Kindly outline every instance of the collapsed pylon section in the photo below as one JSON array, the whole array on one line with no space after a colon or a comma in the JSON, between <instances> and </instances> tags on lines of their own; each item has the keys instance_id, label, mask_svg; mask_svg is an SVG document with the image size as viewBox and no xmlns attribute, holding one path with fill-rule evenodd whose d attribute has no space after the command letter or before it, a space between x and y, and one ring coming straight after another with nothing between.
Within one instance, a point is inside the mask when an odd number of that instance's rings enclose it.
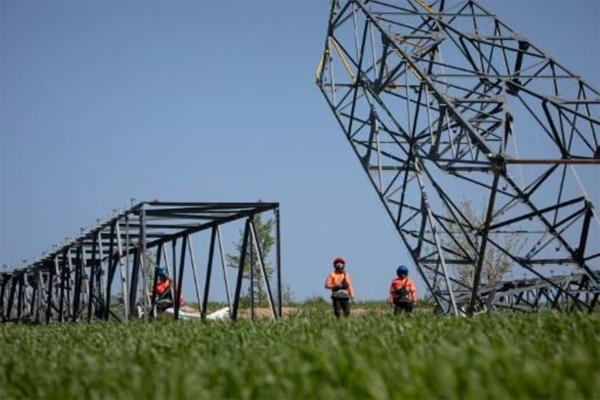
<instances>
[{"instance_id":1,"label":"collapsed pylon section","mask_svg":"<svg viewBox=\"0 0 600 400\"><path fill-rule=\"evenodd\" d=\"M72 322L115 319L152 318L156 312L157 293L155 289L157 280L156 267L167 268L172 284L173 318L180 319L184 314L177 299L181 298L183 285L194 287L198 317L207 318L214 265L220 263L223 270L224 293L232 319L238 318L243 285L249 285L250 294L255 292L255 285L260 285L273 318L282 317L282 307L279 203L215 203L150 201L137 204L113 216L58 248L53 249L31 265L0 274L0 317L3 322ZM238 261L232 288L229 283L228 272L231 262L227 260L222 237L222 227L237 222L242 224L241 252L234 259ZM274 265L269 270L255 225L255 217L264 213L271 213L276 231ZM204 232L209 240L206 247L207 261L205 269L197 261L193 239ZM247 280L246 276L262 278ZM254 308L254 296L249 305Z\"/></svg>"}]
</instances>

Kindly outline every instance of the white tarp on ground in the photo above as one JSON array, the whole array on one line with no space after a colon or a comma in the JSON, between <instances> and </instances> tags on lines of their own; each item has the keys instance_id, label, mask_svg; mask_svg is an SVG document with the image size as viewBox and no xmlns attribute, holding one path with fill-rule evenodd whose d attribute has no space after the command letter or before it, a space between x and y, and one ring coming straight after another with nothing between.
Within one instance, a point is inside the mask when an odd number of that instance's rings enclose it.
<instances>
[{"instance_id":1,"label":"white tarp on ground","mask_svg":"<svg viewBox=\"0 0 600 400\"><path fill-rule=\"evenodd\" d=\"M218 310L208 315L207 314L207 319L215 320L228 319L230 318L230 311L229 307L225 307L223 308Z\"/></svg>"},{"instance_id":2,"label":"white tarp on ground","mask_svg":"<svg viewBox=\"0 0 600 400\"><path fill-rule=\"evenodd\" d=\"M230 316L229 307L225 307L212 313L207 315L206 318L210 320L216 320L229 319ZM180 309L179 314L180 318L185 319L200 319L202 315L198 312L193 312L181 310ZM170 308L166 310L165 309L165 313L174 314L174 308Z\"/></svg>"}]
</instances>

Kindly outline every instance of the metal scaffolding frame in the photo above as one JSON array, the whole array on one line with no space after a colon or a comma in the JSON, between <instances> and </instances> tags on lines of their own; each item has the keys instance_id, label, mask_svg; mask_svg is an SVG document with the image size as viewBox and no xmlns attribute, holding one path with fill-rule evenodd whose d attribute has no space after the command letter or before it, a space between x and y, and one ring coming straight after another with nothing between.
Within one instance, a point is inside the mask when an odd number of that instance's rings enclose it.
<instances>
[{"instance_id":1,"label":"metal scaffolding frame","mask_svg":"<svg viewBox=\"0 0 600 400\"><path fill-rule=\"evenodd\" d=\"M155 294L156 276L145 264L165 265L174 284L173 299L180 299L186 265L191 268L200 317L205 320L207 314L215 254L218 247L231 319L237 319L240 306L241 291L245 272L254 273L254 264L246 260L253 258L258 261L272 317L276 319L282 316L281 259L280 248L280 212L278 203L216 203L151 201L139 203L115 215L60 247L52 250L28 266L0 274L0 317L3 322L29 322L34 323L73 322L99 320L127 320L135 317L154 318L157 295ZM224 249L220 226L245 219L243 234L244 238L234 293L230 293ZM274 213L276 231L275 246L275 294L266 270L260 242L256 237L255 216L267 212ZM203 291L200 287L192 236L203 231L210 231L210 242ZM174 319L180 319L181 313L179 301L174 301ZM249 283L252 292L255 284L252 279ZM117 288L121 289L117 296L112 293ZM156 258L152 264L149 260L150 255Z\"/></svg>"},{"instance_id":2,"label":"metal scaffolding frame","mask_svg":"<svg viewBox=\"0 0 600 400\"><path fill-rule=\"evenodd\" d=\"M479 294L486 304L485 310L510 309L529 313L549 308L567 312L576 311L586 311L597 306L600 297L600 293L593 287L594 283L586 274L575 274L571 275L553 276L543 280L539 278L522 279L500 282L480 287ZM470 299L471 291L456 292L456 300L458 304L468 305ZM460 309L461 314L467 314L466 306ZM589 307L582 307L583 303Z\"/></svg>"},{"instance_id":3,"label":"metal scaffolding frame","mask_svg":"<svg viewBox=\"0 0 600 400\"><path fill-rule=\"evenodd\" d=\"M331 6L324 50L315 72L315 80L371 182L441 312L458 314L465 310L470 314L486 309L488 288L484 264L491 251L501 255L537 279L524 281L536 288L542 283L580 308L592 311L599 291L600 219L597 214L598 200L589 197L584 184L597 184L600 164L600 92L474 1L370 0L333 0ZM464 212L461 202L466 198L483 201L484 215L476 217ZM565 285L551 276L550 270L584 281L586 285ZM518 247L506 242L510 234L522 238ZM470 267L470 280L459 279L459 273Z\"/></svg>"}]
</instances>

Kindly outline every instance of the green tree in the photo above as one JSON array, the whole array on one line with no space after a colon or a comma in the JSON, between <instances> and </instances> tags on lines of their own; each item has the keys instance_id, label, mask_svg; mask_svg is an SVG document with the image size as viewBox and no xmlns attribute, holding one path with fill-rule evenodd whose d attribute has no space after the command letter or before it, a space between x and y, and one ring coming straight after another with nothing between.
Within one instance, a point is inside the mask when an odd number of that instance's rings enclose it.
<instances>
[{"instance_id":1,"label":"green tree","mask_svg":"<svg viewBox=\"0 0 600 400\"><path fill-rule=\"evenodd\" d=\"M475 229L465 231L476 248L472 248L463 233L453 223L449 223L448 227L455 235L456 242L448 235L443 232L440 236L442 246L457 254L464 254L463 249L468 252L471 259L476 260L481 240L479 230L484 224L487 210L486 206L476 207L471 199L463 198L459 206L461 212ZM485 249L480 285L493 284L499 282L516 265L510 257L493 245L488 244ZM499 235L492 234L495 242L512 254L518 253L526 243L526 238L517 231L513 232L505 232ZM468 264L452 265L448 272L450 276L467 287L472 287L476 266ZM426 270L425 274L433 286L434 291L444 288L443 277L437 275L433 271ZM426 253L432 253L437 250L429 244L426 248ZM454 285L455 289L464 290L466 288ZM451 220L452 216L446 212L446 219Z\"/></svg>"},{"instance_id":2,"label":"green tree","mask_svg":"<svg viewBox=\"0 0 600 400\"><path fill-rule=\"evenodd\" d=\"M499 282L505 274L511 271L515 263L509 256L494 246L488 244L485 251L481 274L481 284L493 284ZM478 250L482 238L478 234L478 228L484 225L486 214L486 207L476 208L470 199L462 198L460 205L461 213L477 228L466 233L470 235L470 240L475 244ZM525 244L526 238L517 232L508 232L501 235L496 235L493 239L510 253L519 252ZM470 265L459 265L456 270L456 279L468 285L472 284L474 278L475 268ZM458 245L447 237L443 238L444 246L449 248L458 253L462 252ZM463 249L468 249L470 248L464 235L457 235L457 238ZM476 259L476 253L471 248L470 255L473 259Z\"/></svg>"},{"instance_id":3,"label":"green tree","mask_svg":"<svg viewBox=\"0 0 600 400\"><path fill-rule=\"evenodd\" d=\"M267 306L268 304L266 289L263 284L263 278L262 273L256 252L252 243L251 235L249 234L246 248L247 250L243 278L247 280L251 279L250 265L254 268L254 304L257 306ZM263 256L265 269L267 277L272 284L271 278L273 274L273 267L268 259L275 241L273 234L273 230L275 222L274 219L263 220L261 214L254 216L254 225L256 230L257 240ZM237 269L240 265L240 256L243 246L244 232L242 228L239 232L239 239L233 244L237 252L234 254L227 254L227 263L229 267ZM283 286L283 303L289 303L293 296L288 284ZM242 302L250 302L250 288L248 288L246 293L243 295ZM273 295L276 295L274 286L271 286Z\"/></svg>"}]
</instances>

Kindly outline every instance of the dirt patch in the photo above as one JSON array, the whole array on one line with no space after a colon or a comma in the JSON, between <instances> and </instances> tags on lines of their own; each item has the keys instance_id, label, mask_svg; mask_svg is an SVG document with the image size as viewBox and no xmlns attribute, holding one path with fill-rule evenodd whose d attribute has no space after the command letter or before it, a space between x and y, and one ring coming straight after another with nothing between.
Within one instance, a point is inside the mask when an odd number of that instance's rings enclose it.
<instances>
[{"instance_id":1,"label":"dirt patch","mask_svg":"<svg viewBox=\"0 0 600 400\"><path fill-rule=\"evenodd\" d=\"M315 308L305 307L282 307L283 318L290 318L304 315L321 314L329 314L333 315L333 311L330 306L326 308L322 307ZM384 315L392 313L391 309L385 308L355 307L351 307L351 315L363 316L366 315ZM267 307L258 307L254 309L254 319L269 319L273 318L271 309ZM251 310L248 308L238 309L238 319L251 319ZM183 306L181 311L200 315L195 307Z\"/></svg>"},{"instance_id":2,"label":"dirt patch","mask_svg":"<svg viewBox=\"0 0 600 400\"><path fill-rule=\"evenodd\" d=\"M351 308L351 315L385 315L391 313L391 309L376 309L355 307L357 308ZM283 307L282 311L283 315L283 318L287 318L297 316L303 313L309 313L312 311L306 308L288 307ZM266 318L272 318L272 312L270 308L255 308L255 318L259 319ZM238 312L238 318L243 319L249 319L251 316L251 309L240 309ZM326 312L322 309L317 311L320 313ZM333 310L326 311L329 312L333 315Z\"/></svg>"},{"instance_id":3,"label":"dirt patch","mask_svg":"<svg viewBox=\"0 0 600 400\"><path fill-rule=\"evenodd\" d=\"M270 308L255 308L254 312L255 318L272 318L272 312ZM295 307L283 307L282 310L283 318L284 318L296 315L301 311ZM251 318L251 309L238 309L238 318L247 319Z\"/></svg>"},{"instance_id":4,"label":"dirt patch","mask_svg":"<svg viewBox=\"0 0 600 400\"><path fill-rule=\"evenodd\" d=\"M353 308L355 309L351 309L351 314L364 315L370 314L371 315L385 315L391 312L390 310L380 309L375 309L357 308Z\"/></svg>"}]
</instances>

